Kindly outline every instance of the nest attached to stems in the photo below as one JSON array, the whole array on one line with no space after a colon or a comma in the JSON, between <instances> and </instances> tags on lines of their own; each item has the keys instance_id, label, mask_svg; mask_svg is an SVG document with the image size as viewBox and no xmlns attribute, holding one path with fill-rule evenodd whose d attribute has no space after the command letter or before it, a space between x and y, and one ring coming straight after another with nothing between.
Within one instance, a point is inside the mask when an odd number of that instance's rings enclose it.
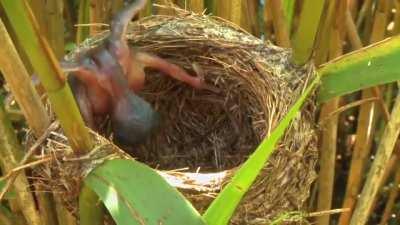
<instances>
[{"instance_id":1,"label":"nest attached to stems","mask_svg":"<svg viewBox=\"0 0 400 225\"><path fill-rule=\"evenodd\" d=\"M291 52L260 40L222 19L180 11L178 16L154 16L143 19L130 25L127 36L129 42L135 49L157 55L180 66L192 74L203 76L207 84L215 87L215 91L205 90L195 90L187 85L152 70L147 71L145 90L138 94L150 102L161 115L161 129L144 144L134 150L134 157L150 166L165 171L160 173L172 184L178 187L187 198L202 212L217 194L220 189L229 179L238 166L245 161L256 148L263 138L269 135L303 92L309 81L313 79L315 72L313 65L298 67L290 62ZM297 116L276 148L274 153L241 204L232 220L231 224L251 224L264 223L274 219L282 213L304 209L304 204L309 195L310 186L316 176L314 169L317 158L314 99L311 97ZM91 39L68 57L74 57L82 50L95 45L105 37L106 32ZM54 143L46 145L47 150L53 152L61 147ZM70 167L63 168L58 165L58 171L65 171L66 177L71 177ZM60 193L67 193L72 190L77 191L77 184L73 184L74 188L61 188ZM100 144L109 148L116 148L103 139L98 138ZM54 170L54 165L49 163L44 171ZM64 179L60 174L59 177L48 177L49 180ZM188 174L179 170L183 168L187 168ZM76 174L83 170L76 166ZM64 181L55 183L69 183Z\"/></svg>"}]
</instances>

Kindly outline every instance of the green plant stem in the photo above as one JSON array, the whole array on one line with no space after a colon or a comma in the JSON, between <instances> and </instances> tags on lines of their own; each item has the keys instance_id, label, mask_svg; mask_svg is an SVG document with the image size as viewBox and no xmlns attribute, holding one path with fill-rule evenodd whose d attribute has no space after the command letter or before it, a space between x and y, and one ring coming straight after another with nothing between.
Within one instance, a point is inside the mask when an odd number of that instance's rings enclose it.
<instances>
[{"instance_id":1,"label":"green plant stem","mask_svg":"<svg viewBox=\"0 0 400 225\"><path fill-rule=\"evenodd\" d=\"M320 18L322 14L325 2L325 0L321 0L317 1L313 0L304 0L300 16L298 28L295 32L292 44L294 54L293 57L294 62L298 65L302 65L306 63L310 58L312 54L315 40L317 33L318 27L320 22Z\"/></svg>"},{"instance_id":2,"label":"green plant stem","mask_svg":"<svg viewBox=\"0 0 400 225\"><path fill-rule=\"evenodd\" d=\"M41 34L46 37L53 50L58 58L62 57L64 54L64 35L59 35L64 33L64 24L63 9L64 1L34 0L29 0L30 5L33 12L38 23L40 28Z\"/></svg>"},{"instance_id":3,"label":"green plant stem","mask_svg":"<svg viewBox=\"0 0 400 225\"><path fill-rule=\"evenodd\" d=\"M295 6L296 2L295 0L284 0L282 1L284 12L284 14L287 26L289 33L290 33L292 27L292 23L295 10Z\"/></svg>"},{"instance_id":4,"label":"green plant stem","mask_svg":"<svg viewBox=\"0 0 400 225\"><path fill-rule=\"evenodd\" d=\"M315 62L315 65L318 66L323 63L324 63L328 60L329 52L330 38L331 40L333 30L332 28L334 25L337 14L338 13L336 9L337 3L336 1L329 1L327 4L327 9L324 18L321 18L321 22L319 27L320 31L317 35L317 38L315 42L315 57L313 58Z\"/></svg>"},{"instance_id":5,"label":"green plant stem","mask_svg":"<svg viewBox=\"0 0 400 225\"><path fill-rule=\"evenodd\" d=\"M82 152L87 152L91 149L92 145L89 133L83 122L81 115L72 95L71 91L66 83L65 78L58 63L47 42L40 34L37 24L29 7L25 1L15 1L1 0L1 3L6 13L20 43L28 56L31 63L38 75L43 85L47 92L53 108L68 139L72 148L79 154Z\"/></svg>"},{"instance_id":6,"label":"green plant stem","mask_svg":"<svg viewBox=\"0 0 400 225\"><path fill-rule=\"evenodd\" d=\"M104 206L102 205L100 200L97 194L91 189L86 185L84 185L80 193L79 200L79 211L80 225L102 225L104 224L104 220L103 216L104 212Z\"/></svg>"},{"instance_id":7,"label":"green plant stem","mask_svg":"<svg viewBox=\"0 0 400 225\"><path fill-rule=\"evenodd\" d=\"M90 11L91 13L90 6L90 0L80 0L79 4L78 19L78 24L89 24L90 22ZM85 39L89 37L90 33L90 27L88 26L78 26L77 30L76 43L78 44L85 40Z\"/></svg>"}]
</instances>

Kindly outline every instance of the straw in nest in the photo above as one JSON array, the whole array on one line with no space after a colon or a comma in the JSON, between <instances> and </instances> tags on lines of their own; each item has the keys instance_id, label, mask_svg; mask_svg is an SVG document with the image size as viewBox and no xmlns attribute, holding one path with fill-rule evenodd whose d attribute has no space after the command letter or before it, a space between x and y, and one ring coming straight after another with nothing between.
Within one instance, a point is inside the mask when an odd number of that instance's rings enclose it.
<instances>
[{"instance_id":1,"label":"straw in nest","mask_svg":"<svg viewBox=\"0 0 400 225\"><path fill-rule=\"evenodd\" d=\"M162 117L162 128L144 145L134 150L134 155L139 160L164 171L160 173L179 188L194 204L200 211L204 210L233 172L251 153L265 136L269 135L303 91L315 74L314 67L310 65L298 67L290 62L291 52L258 39L236 27L217 18L201 15L196 15L185 12L176 17L166 16L155 16L146 18L130 25L127 37L133 48L160 56L180 66L193 74L200 68L207 83L219 91L195 90L184 84L151 70L147 71L147 83L144 91L139 94L152 104ZM314 127L314 117L315 109L312 97L287 131L268 163L243 201L232 220L232 224L245 224L269 221L284 212L303 209L311 184L315 178L314 168L317 159L316 138ZM75 57L80 50L96 45L106 34L101 34L89 40L69 57ZM176 172L175 169L188 168L192 173ZM49 149L55 148L50 145Z\"/></svg>"}]
</instances>

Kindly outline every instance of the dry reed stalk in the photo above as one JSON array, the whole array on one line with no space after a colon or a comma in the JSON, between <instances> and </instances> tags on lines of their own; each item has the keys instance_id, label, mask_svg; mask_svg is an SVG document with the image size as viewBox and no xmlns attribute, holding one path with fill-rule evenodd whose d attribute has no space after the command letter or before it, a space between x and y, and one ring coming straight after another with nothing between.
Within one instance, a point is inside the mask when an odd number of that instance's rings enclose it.
<instances>
[{"instance_id":1,"label":"dry reed stalk","mask_svg":"<svg viewBox=\"0 0 400 225\"><path fill-rule=\"evenodd\" d=\"M336 154L337 146L338 124L338 115L336 114L332 115L333 112L337 111L340 101L340 97L337 97L324 104L321 109L320 118L327 121L323 124L322 137L322 141L320 149L320 168L318 188L318 196L317 211L331 210L332 205L333 191L335 174ZM332 31L328 32L329 36L323 34L323 40L329 41L329 58L333 59L343 54L342 37L343 30L342 26L344 19L344 11L339 8L345 6L346 6L343 1L342 4L330 5L330 10L328 9L331 14L337 14L337 16L334 20L328 18L324 24L329 26ZM320 225L328 225L330 220L330 215L328 214L316 218L316 223Z\"/></svg>"},{"instance_id":2,"label":"dry reed stalk","mask_svg":"<svg viewBox=\"0 0 400 225\"><path fill-rule=\"evenodd\" d=\"M348 7L349 11L352 16L353 19L357 18L358 12L359 12L359 8L361 3L360 0L348 0Z\"/></svg>"},{"instance_id":3,"label":"dry reed stalk","mask_svg":"<svg viewBox=\"0 0 400 225\"><path fill-rule=\"evenodd\" d=\"M350 212L341 214L339 221L339 225L347 225L350 221L351 213L355 205L359 190L361 186L362 174L370 152L376 124L376 105L380 105L380 107L385 113L387 110L386 106L381 97L378 103L371 103L363 105L360 108L359 116L357 124L357 138L355 144L349 175L346 188L346 192L342 208L350 208ZM354 49L358 49L362 48L362 44L357 32L356 31L354 23L351 17L346 12L346 26L348 37L352 44ZM376 32L371 37L371 43L375 42L383 38L385 29L381 28L386 26L386 23L382 16L378 16L373 28ZM362 98L363 99L380 96L380 91L377 86L363 91ZM362 7L367 7L366 2Z\"/></svg>"},{"instance_id":4,"label":"dry reed stalk","mask_svg":"<svg viewBox=\"0 0 400 225\"><path fill-rule=\"evenodd\" d=\"M396 11L394 19L395 27L394 25L393 34L395 35L400 33L400 0L395 0L395 3L394 1Z\"/></svg>"},{"instance_id":5,"label":"dry reed stalk","mask_svg":"<svg viewBox=\"0 0 400 225\"><path fill-rule=\"evenodd\" d=\"M11 171L17 166L20 159L23 153L22 148L19 144L13 128L10 121L9 121L3 108L0 108L0 142L2 149L0 152L0 160L1 168L2 172L6 174ZM10 185L12 185L17 194L16 201L22 213L29 225L42 225L41 219L39 213L36 209L35 201L29 188L30 185L27 178L25 173L20 173L17 177L16 175L13 184L8 179L5 186L1 189L0 200L1 200Z\"/></svg>"},{"instance_id":6,"label":"dry reed stalk","mask_svg":"<svg viewBox=\"0 0 400 225\"><path fill-rule=\"evenodd\" d=\"M277 45L283 47L289 48L290 46L290 41L288 28L283 11L282 2L281 0L272 0L265 4L271 4L273 20L274 30Z\"/></svg>"},{"instance_id":7,"label":"dry reed stalk","mask_svg":"<svg viewBox=\"0 0 400 225\"><path fill-rule=\"evenodd\" d=\"M205 7L204 6L204 0L188 0L188 8L189 10L194 12L200 14L204 11Z\"/></svg>"},{"instance_id":8,"label":"dry reed stalk","mask_svg":"<svg viewBox=\"0 0 400 225\"><path fill-rule=\"evenodd\" d=\"M92 1L91 4L89 15L90 15L90 19L89 24L109 24L113 15L119 10L123 7L123 0L115 0L111 1L105 0L98 0L96 1ZM90 36L92 36L101 32L104 31L104 27L100 26L90 26Z\"/></svg>"},{"instance_id":9,"label":"dry reed stalk","mask_svg":"<svg viewBox=\"0 0 400 225\"><path fill-rule=\"evenodd\" d=\"M331 33L333 29L332 27L335 22L334 23L336 16L337 10L336 12L337 1L328 1L324 11L326 15L325 17L321 17L321 21L319 25L319 29L316 41L315 48L315 55L314 59L316 65L320 65L324 63L328 60L329 54L329 48L331 36L332 36Z\"/></svg>"},{"instance_id":10,"label":"dry reed stalk","mask_svg":"<svg viewBox=\"0 0 400 225\"><path fill-rule=\"evenodd\" d=\"M241 25L242 17L243 17L242 12L242 1L245 1L243 0L232 0L228 1L216 1L214 2L215 6L214 5L215 15L216 15L223 18L228 20L235 24L240 26Z\"/></svg>"},{"instance_id":11,"label":"dry reed stalk","mask_svg":"<svg viewBox=\"0 0 400 225\"><path fill-rule=\"evenodd\" d=\"M30 78L5 28L3 23L0 20L0 42L4 44L0 50L0 54L9 56L0 58L0 69L3 73L4 77L24 115L29 126L34 132L37 137L44 133L50 124L50 120L38 94L33 86ZM41 210L40 213L43 225L55 224L54 217L51 208L47 207L47 210ZM42 209L47 205L53 205L49 198L48 194L36 194L39 207Z\"/></svg>"},{"instance_id":12,"label":"dry reed stalk","mask_svg":"<svg viewBox=\"0 0 400 225\"><path fill-rule=\"evenodd\" d=\"M174 1L172 0L155 0L154 3L155 6L157 6L155 12L156 15L175 15L175 10L173 10L172 5L173 7ZM164 7L159 7L162 6Z\"/></svg>"},{"instance_id":13,"label":"dry reed stalk","mask_svg":"<svg viewBox=\"0 0 400 225\"><path fill-rule=\"evenodd\" d=\"M375 198L382 182L384 171L382 168L385 168L393 152L395 144L400 132L400 95L398 95L396 99L390 119L385 128L384 134L382 136L375 158L373 162L359 200L355 209L354 214L350 222L351 225L362 225L366 224L371 209Z\"/></svg>"},{"instance_id":14,"label":"dry reed stalk","mask_svg":"<svg viewBox=\"0 0 400 225\"><path fill-rule=\"evenodd\" d=\"M386 205L379 224L382 225L386 225L389 220L391 215L390 215L395 205L396 201L397 198L399 194L400 176L400 165L397 161L396 171L394 177L393 183L390 191L389 196L387 200Z\"/></svg>"},{"instance_id":15,"label":"dry reed stalk","mask_svg":"<svg viewBox=\"0 0 400 225\"><path fill-rule=\"evenodd\" d=\"M242 12L243 16L242 17L241 26L247 31L257 37L260 37L260 31L259 22L258 11L259 3L258 1L250 0L244 0L242 3Z\"/></svg>"},{"instance_id":16,"label":"dry reed stalk","mask_svg":"<svg viewBox=\"0 0 400 225\"><path fill-rule=\"evenodd\" d=\"M266 38L267 39L271 40L272 39L273 29L273 22L272 9L272 5L270 4L266 4L265 3L263 12L264 26L264 31Z\"/></svg>"},{"instance_id":17,"label":"dry reed stalk","mask_svg":"<svg viewBox=\"0 0 400 225\"><path fill-rule=\"evenodd\" d=\"M0 19L0 41L3 45L0 49L0 54L8 57L0 57L0 69L15 98L24 114L30 128L34 131L36 135L39 135L45 131L50 124L50 120L37 92L33 86L29 75L22 61L19 56L15 47L2 21Z\"/></svg>"}]
</instances>

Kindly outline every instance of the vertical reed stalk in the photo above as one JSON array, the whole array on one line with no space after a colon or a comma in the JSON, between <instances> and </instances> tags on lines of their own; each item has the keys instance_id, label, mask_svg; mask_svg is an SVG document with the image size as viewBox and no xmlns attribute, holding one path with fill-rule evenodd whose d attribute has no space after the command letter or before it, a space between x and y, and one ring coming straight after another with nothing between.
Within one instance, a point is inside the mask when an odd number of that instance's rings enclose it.
<instances>
[{"instance_id":1,"label":"vertical reed stalk","mask_svg":"<svg viewBox=\"0 0 400 225\"><path fill-rule=\"evenodd\" d=\"M388 222L390 218L390 215L394 207L399 193L400 177L400 165L397 161L396 172L394 178L393 184L390 191L389 195L383 214L381 218L380 225L386 225Z\"/></svg>"},{"instance_id":2,"label":"vertical reed stalk","mask_svg":"<svg viewBox=\"0 0 400 225\"><path fill-rule=\"evenodd\" d=\"M0 112L0 144L2 147L0 151L0 163L4 174L11 172L14 168L18 166L19 161L22 159L23 151L14 132L11 122L7 117L2 104L1 103ZM30 190L29 189L29 183L26 176L24 172L21 172L16 178L13 186L16 193L17 202L28 224L29 225L42 225L41 219L36 208L34 199Z\"/></svg>"},{"instance_id":3,"label":"vertical reed stalk","mask_svg":"<svg viewBox=\"0 0 400 225\"><path fill-rule=\"evenodd\" d=\"M330 39L332 35L331 34L333 31L332 27L334 23L336 16L337 12L336 8L337 6L337 2L335 1L328 1L327 4L327 8L325 14L327 15L322 19L319 27L320 31L319 33L318 31L317 39L315 45L315 63L316 65L320 65L324 63L328 60L329 52Z\"/></svg>"},{"instance_id":4,"label":"vertical reed stalk","mask_svg":"<svg viewBox=\"0 0 400 225\"><path fill-rule=\"evenodd\" d=\"M290 47L290 41L287 23L287 21L285 21L285 17L282 5L282 1L280 0L272 0L267 3L271 4L272 12L273 19L274 31L276 38L277 45L288 48Z\"/></svg>"},{"instance_id":5,"label":"vertical reed stalk","mask_svg":"<svg viewBox=\"0 0 400 225\"><path fill-rule=\"evenodd\" d=\"M345 225L349 224L352 212L356 203L362 180L362 175L370 153L375 130L376 128L376 103L373 102L364 104L360 107L357 125L356 137L357 137L354 148L349 175L346 187L346 192L342 208L350 208L350 211L342 214L339 219L339 225ZM361 40L358 35L353 21L347 12L346 19L346 28L348 31L348 35L354 49L358 49L362 48ZM374 96L372 89L367 89L362 92L362 99L366 99ZM383 36L382 29L376 27L376 30L381 30L380 34L375 34L371 42ZM377 21L376 26L380 25Z\"/></svg>"},{"instance_id":6,"label":"vertical reed stalk","mask_svg":"<svg viewBox=\"0 0 400 225\"><path fill-rule=\"evenodd\" d=\"M35 136L38 137L46 130L50 123L50 120L38 95L30 80L31 80L21 60L3 23L0 18L0 42L4 44L0 51L0 55L6 55L9 57L0 57L0 70L2 71L3 75L24 115L30 128L34 131ZM52 205L51 201L48 200L49 194L45 193L38 193L36 194L39 207L42 209L40 214L44 225L56 224L54 213L51 209L51 207L47 207L44 211L42 205Z\"/></svg>"},{"instance_id":7,"label":"vertical reed stalk","mask_svg":"<svg viewBox=\"0 0 400 225\"><path fill-rule=\"evenodd\" d=\"M395 102L392 113L391 114L390 121L388 122L383 135L380 141L379 146L367 178L366 182L362 191L361 196L354 211L354 214L350 222L351 225L363 225L367 222L371 207L380 186L383 176L384 170L381 168L385 168L393 152L395 144L400 132L400 95L398 95Z\"/></svg>"},{"instance_id":8,"label":"vertical reed stalk","mask_svg":"<svg viewBox=\"0 0 400 225\"><path fill-rule=\"evenodd\" d=\"M56 209L57 215L59 219L59 225L77 225L78 223L78 222L64 206L60 198L62 197L60 196L56 196L58 195L54 196L56 204ZM93 206L90 208L94 209L99 206Z\"/></svg>"},{"instance_id":9,"label":"vertical reed stalk","mask_svg":"<svg viewBox=\"0 0 400 225\"><path fill-rule=\"evenodd\" d=\"M5 55L8 57L0 57L0 69L5 79L17 101L21 109L24 114L28 124L33 130L36 135L40 135L46 130L50 123L50 120L42 103L38 94L30 81L29 75L13 44L11 39L3 23L0 18L0 43L2 43L2 47L0 49L0 55Z\"/></svg>"},{"instance_id":10,"label":"vertical reed stalk","mask_svg":"<svg viewBox=\"0 0 400 225\"><path fill-rule=\"evenodd\" d=\"M271 39L271 38L273 31L273 22L272 9L272 5L270 4L266 4L265 3L263 12L264 26L264 30L265 39Z\"/></svg>"},{"instance_id":11,"label":"vertical reed stalk","mask_svg":"<svg viewBox=\"0 0 400 225\"><path fill-rule=\"evenodd\" d=\"M238 25L241 25L242 17L242 8L241 10L242 2L244 0L232 0L230 1L215 1L214 12L216 15L231 21L232 22Z\"/></svg>"},{"instance_id":12,"label":"vertical reed stalk","mask_svg":"<svg viewBox=\"0 0 400 225\"><path fill-rule=\"evenodd\" d=\"M395 35L400 33L400 0L395 0L395 7L396 11L394 19L395 26L394 27L393 34Z\"/></svg>"},{"instance_id":13,"label":"vertical reed stalk","mask_svg":"<svg viewBox=\"0 0 400 225\"><path fill-rule=\"evenodd\" d=\"M296 1L294 0L282 0L283 2L283 7L285 19L287 26L289 35L292 27L293 16L294 17Z\"/></svg>"},{"instance_id":14,"label":"vertical reed stalk","mask_svg":"<svg viewBox=\"0 0 400 225\"><path fill-rule=\"evenodd\" d=\"M331 210L332 202L334 182L336 157L338 124L338 114L332 115L333 112L337 111L341 99L337 97L323 104L320 115L320 121L325 121L322 126L323 127L322 134L322 140L320 150L320 170L319 174L317 211ZM321 58L315 60L322 63L327 59L328 55L331 60L343 54L342 39L342 32L341 28L344 20L344 11L340 9L345 6L344 2L336 4L335 2L329 2L328 12L328 16L323 24L330 30L324 29L320 37L319 43L327 49L324 54L320 54ZM316 223L319 225L328 225L330 220L330 215L328 214L316 218ZM337 14L334 20L333 18L333 14ZM329 42L323 45L322 42Z\"/></svg>"},{"instance_id":15,"label":"vertical reed stalk","mask_svg":"<svg viewBox=\"0 0 400 225\"><path fill-rule=\"evenodd\" d=\"M205 9L204 4L204 0L187 0L189 9L190 10L197 13L202 13L204 10Z\"/></svg>"},{"instance_id":16,"label":"vertical reed stalk","mask_svg":"<svg viewBox=\"0 0 400 225\"><path fill-rule=\"evenodd\" d=\"M386 137L385 133L381 140L381 144L378 149L375 159L368 175L367 180L363 188L362 192L361 197L357 202L357 204L350 222L351 225L359 224L359 225L367 223L369 213L373 207L376 195L378 190L382 183L384 179L385 169L381 168L386 168L390 155L386 159L387 154L391 153L394 149L388 149L387 150L388 146L381 146L391 142L389 139L394 137ZM372 43L382 40L385 36L386 27L387 21L387 14L389 10L389 6L388 1L384 0L378 2L377 10L376 11L372 29L372 33L370 41ZM390 124L393 120L393 111L389 122L386 126L384 133L389 132L397 132L390 129L392 124ZM375 169L378 169L374 167L381 163L385 163L381 167L380 172L376 173ZM370 182L376 182L375 184L371 184ZM380 158L380 162L378 161L378 157ZM379 157L385 157L385 158L381 158ZM360 212L364 210L364 212Z\"/></svg>"},{"instance_id":17,"label":"vertical reed stalk","mask_svg":"<svg viewBox=\"0 0 400 225\"><path fill-rule=\"evenodd\" d=\"M90 13L91 11L90 0L80 0L79 3L78 19L77 24L89 24L90 22ZM90 33L90 27L86 26L78 26L77 28L76 43L78 44L85 40L85 39L89 37Z\"/></svg>"},{"instance_id":18,"label":"vertical reed stalk","mask_svg":"<svg viewBox=\"0 0 400 225\"><path fill-rule=\"evenodd\" d=\"M258 14L259 16L258 8L259 10L259 5L258 1L250 0L245 0L243 1L242 2L242 17L241 26L250 33L258 37L260 36L259 18Z\"/></svg>"},{"instance_id":19,"label":"vertical reed stalk","mask_svg":"<svg viewBox=\"0 0 400 225\"><path fill-rule=\"evenodd\" d=\"M175 12L173 10L166 8L160 7L156 7L156 14L161 15L174 15ZM171 6L173 4L172 0L154 0L157 5L161 5L165 7L166 6Z\"/></svg>"},{"instance_id":20,"label":"vertical reed stalk","mask_svg":"<svg viewBox=\"0 0 400 225\"><path fill-rule=\"evenodd\" d=\"M41 81L48 94L54 110L62 126L71 146L78 154L89 151L92 146L91 139L88 131L84 124L78 108L72 95L71 91L65 81L65 78L54 54L51 50L46 40L41 36L36 22L26 2L22 1L16 1L0 0L1 3L7 15L19 41Z\"/></svg>"},{"instance_id":21,"label":"vertical reed stalk","mask_svg":"<svg viewBox=\"0 0 400 225\"><path fill-rule=\"evenodd\" d=\"M325 0L316 1L314 0L304 0L302 8L300 15L299 22L297 29L294 34L292 45L294 54L293 61L298 65L302 65L306 63L310 58L312 54L314 45L315 37L316 37L320 19L322 14L325 3Z\"/></svg>"}]
</instances>

